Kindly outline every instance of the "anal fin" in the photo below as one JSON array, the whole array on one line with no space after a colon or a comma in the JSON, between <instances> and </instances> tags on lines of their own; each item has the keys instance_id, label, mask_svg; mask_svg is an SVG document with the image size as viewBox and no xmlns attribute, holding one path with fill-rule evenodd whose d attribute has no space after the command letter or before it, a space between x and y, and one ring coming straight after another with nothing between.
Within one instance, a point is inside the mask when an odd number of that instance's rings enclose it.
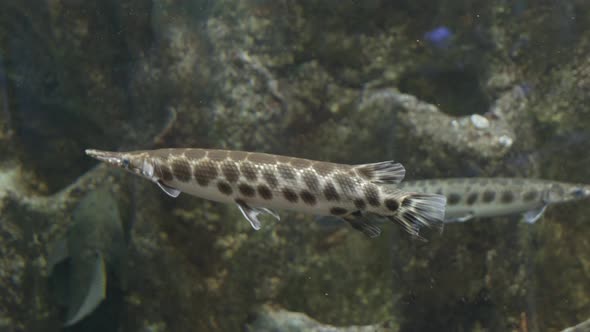
<instances>
[{"instance_id":1,"label":"anal fin","mask_svg":"<svg viewBox=\"0 0 590 332\"><path fill-rule=\"evenodd\" d=\"M353 228L361 232L370 238L374 238L378 237L381 233L381 229L367 218L358 214L354 214L342 218L349 223Z\"/></svg>"},{"instance_id":2,"label":"anal fin","mask_svg":"<svg viewBox=\"0 0 590 332\"><path fill-rule=\"evenodd\" d=\"M263 214L267 214L272 216L279 221L280 219L279 215L275 212L269 209L262 207L252 207L248 205L244 202L240 200L236 200L236 203L239 209L242 213L245 218L249 221L251 225L255 230L259 230L261 227L261 223L257 216Z\"/></svg>"}]
</instances>

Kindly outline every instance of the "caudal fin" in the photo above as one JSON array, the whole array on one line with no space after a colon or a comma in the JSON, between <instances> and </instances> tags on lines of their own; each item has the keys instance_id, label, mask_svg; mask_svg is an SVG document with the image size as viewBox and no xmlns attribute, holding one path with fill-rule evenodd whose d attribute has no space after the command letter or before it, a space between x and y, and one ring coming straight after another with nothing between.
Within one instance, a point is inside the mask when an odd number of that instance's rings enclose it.
<instances>
[{"instance_id":1,"label":"caudal fin","mask_svg":"<svg viewBox=\"0 0 590 332\"><path fill-rule=\"evenodd\" d=\"M445 196L436 194L416 193L412 193L404 198L396 214L388 218L397 222L409 233L416 238L423 239L419 234L420 228L424 227L434 228L442 231L445 212L446 200Z\"/></svg>"}]
</instances>

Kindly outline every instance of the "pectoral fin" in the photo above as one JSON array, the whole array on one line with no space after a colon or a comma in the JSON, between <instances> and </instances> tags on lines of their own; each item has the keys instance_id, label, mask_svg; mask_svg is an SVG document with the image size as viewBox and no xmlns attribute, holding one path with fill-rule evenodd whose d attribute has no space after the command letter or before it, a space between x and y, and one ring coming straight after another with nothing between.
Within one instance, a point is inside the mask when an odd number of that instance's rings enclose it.
<instances>
[{"instance_id":1,"label":"pectoral fin","mask_svg":"<svg viewBox=\"0 0 590 332\"><path fill-rule=\"evenodd\" d=\"M261 207L251 207L244 202L237 200L236 203L238 207L244 216L250 223L255 230L259 230L261 226L261 223L258 217L261 214L268 214L274 217L275 219L280 220L279 215L275 212L269 209Z\"/></svg>"},{"instance_id":2,"label":"pectoral fin","mask_svg":"<svg viewBox=\"0 0 590 332\"><path fill-rule=\"evenodd\" d=\"M156 181L156 184L168 195L174 198L178 197L181 192L181 191L175 188L170 187L166 185L160 181Z\"/></svg>"},{"instance_id":3,"label":"pectoral fin","mask_svg":"<svg viewBox=\"0 0 590 332\"><path fill-rule=\"evenodd\" d=\"M70 326L77 323L93 312L106 297L107 276L105 263L103 257L100 253L96 253L94 261L87 265L78 266L74 269L74 273L79 273L79 276L73 278L74 282L70 285L71 293L73 297L69 305L64 326ZM83 271L87 267L91 267L91 271ZM83 276L89 276L88 280L84 280ZM84 294L80 294L77 292L85 292Z\"/></svg>"},{"instance_id":4,"label":"pectoral fin","mask_svg":"<svg viewBox=\"0 0 590 332\"><path fill-rule=\"evenodd\" d=\"M527 223L531 224L536 222L543 214L548 204L539 207L535 209L531 210L528 211L523 214L524 220Z\"/></svg>"}]
</instances>

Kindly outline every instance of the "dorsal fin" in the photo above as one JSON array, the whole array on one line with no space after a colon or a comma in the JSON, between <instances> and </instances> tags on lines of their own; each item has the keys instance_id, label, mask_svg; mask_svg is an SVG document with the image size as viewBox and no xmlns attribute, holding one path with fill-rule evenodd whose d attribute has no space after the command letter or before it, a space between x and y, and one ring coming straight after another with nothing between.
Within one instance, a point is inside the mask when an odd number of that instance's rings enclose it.
<instances>
[{"instance_id":1,"label":"dorsal fin","mask_svg":"<svg viewBox=\"0 0 590 332\"><path fill-rule=\"evenodd\" d=\"M404 179L405 175L405 168L399 163L392 161L384 161L382 162L375 163L356 165L354 168L359 175L365 178L374 183L379 184L395 184L399 183Z\"/></svg>"}]
</instances>

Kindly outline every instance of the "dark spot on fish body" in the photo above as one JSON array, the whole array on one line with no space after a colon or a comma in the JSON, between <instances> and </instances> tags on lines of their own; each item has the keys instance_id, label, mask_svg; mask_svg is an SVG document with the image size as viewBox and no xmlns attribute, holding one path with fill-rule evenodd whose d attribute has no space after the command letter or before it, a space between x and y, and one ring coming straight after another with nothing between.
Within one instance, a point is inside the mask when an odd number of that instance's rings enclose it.
<instances>
[{"instance_id":1,"label":"dark spot on fish body","mask_svg":"<svg viewBox=\"0 0 590 332\"><path fill-rule=\"evenodd\" d=\"M407 196L402 200L401 205L403 207L412 207L412 198L408 196Z\"/></svg>"},{"instance_id":2,"label":"dark spot on fish body","mask_svg":"<svg viewBox=\"0 0 590 332\"><path fill-rule=\"evenodd\" d=\"M251 181L255 181L257 178L258 169L251 163L249 162L241 162L239 168L241 172L247 180Z\"/></svg>"},{"instance_id":3,"label":"dark spot on fish body","mask_svg":"<svg viewBox=\"0 0 590 332\"><path fill-rule=\"evenodd\" d=\"M356 208L360 210L364 210L366 207L366 202L362 199L355 199L353 202Z\"/></svg>"},{"instance_id":4,"label":"dark spot on fish body","mask_svg":"<svg viewBox=\"0 0 590 332\"><path fill-rule=\"evenodd\" d=\"M483 193L482 200L485 203L489 203L493 201L494 201L496 194L495 192L490 190L487 190Z\"/></svg>"},{"instance_id":5,"label":"dark spot on fish body","mask_svg":"<svg viewBox=\"0 0 590 332\"><path fill-rule=\"evenodd\" d=\"M208 186L209 182L213 180L217 177L218 173L217 166L212 162L207 160L198 163L194 166L193 175L198 184L202 186Z\"/></svg>"},{"instance_id":6,"label":"dark spot on fish body","mask_svg":"<svg viewBox=\"0 0 590 332\"><path fill-rule=\"evenodd\" d=\"M177 179L182 182L187 182L191 179L192 175L191 167L187 160L183 158L184 159L177 159L173 160L172 165L172 171L176 179Z\"/></svg>"},{"instance_id":7,"label":"dark spot on fish body","mask_svg":"<svg viewBox=\"0 0 590 332\"><path fill-rule=\"evenodd\" d=\"M323 193L327 201L338 201L340 198L338 193L336 189L332 183L331 182L327 182L325 187L324 188Z\"/></svg>"},{"instance_id":8,"label":"dark spot on fish body","mask_svg":"<svg viewBox=\"0 0 590 332\"><path fill-rule=\"evenodd\" d=\"M334 175L334 180L337 182L341 189L343 193L347 195L351 195L355 193L355 184L351 177L346 175L346 174L341 173Z\"/></svg>"},{"instance_id":9,"label":"dark spot on fish body","mask_svg":"<svg viewBox=\"0 0 590 332\"><path fill-rule=\"evenodd\" d=\"M510 191L507 190L502 192L501 197L500 199L502 203L506 204L511 203L514 201L514 194Z\"/></svg>"},{"instance_id":10,"label":"dark spot on fish body","mask_svg":"<svg viewBox=\"0 0 590 332\"><path fill-rule=\"evenodd\" d=\"M316 174L312 171L308 170L303 173L302 177L304 182L309 190L313 192L319 192L320 187L320 183L318 178Z\"/></svg>"},{"instance_id":11,"label":"dark spot on fish body","mask_svg":"<svg viewBox=\"0 0 590 332\"><path fill-rule=\"evenodd\" d=\"M283 195L287 201L291 202L292 203L296 203L298 200L298 196L296 192L288 188L283 188Z\"/></svg>"},{"instance_id":12,"label":"dark spot on fish body","mask_svg":"<svg viewBox=\"0 0 590 332\"><path fill-rule=\"evenodd\" d=\"M450 193L447 198L447 203L450 205L455 205L459 203L461 199L461 195L456 193Z\"/></svg>"},{"instance_id":13,"label":"dark spot on fish body","mask_svg":"<svg viewBox=\"0 0 590 332\"><path fill-rule=\"evenodd\" d=\"M535 200L538 196L539 192L536 190L529 190L523 194L523 201L526 202L530 202Z\"/></svg>"},{"instance_id":14,"label":"dark spot on fish body","mask_svg":"<svg viewBox=\"0 0 590 332\"><path fill-rule=\"evenodd\" d=\"M294 180L295 178L295 173L292 167L288 165L284 164L279 164L277 167L278 170L281 177L286 180Z\"/></svg>"},{"instance_id":15,"label":"dark spot on fish body","mask_svg":"<svg viewBox=\"0 0 590 332\"><path fill-rule=\"evenodd\" d=\"M369 184L371 185L366 185L364 189L366 201L370 204L368 205L375 206L375 207L380 206L380 196L379 191L375 185Z\"/></svg>"},{"instance_id":16,"label":"dark spot on fish body","mask_svg":"<svg viewBox=\"0 0 590 332\"><path fill-rule=\"evenodd\" d=\"M306 190L302 190L300 193L300 198L301 196L302 201L309 205L315 205L317 202L317 200L315 196L310 192Z\"/></svg>"},{"instance_id":17,"label":"dark spot on fish body","mask_svg":"<svg viewBox=\"0 0 590 332\"><path fill-rule=\"evenodd\" d=\"M227 180L231 183L237 182L238 179L240 174L238 168L234 162L225 162L221 164L221 168L222 172Z\"/></svg>"},{"instance_id":18,"label":"dark spot on fish body","mask_svg":"<svg viewBox=\"0 0 590 332\"><path fill-rule=\"evenodd\" d=\"M254 188L250 185L245 183L240 183L238 186L238 190L239 190L241 194L247 197L254 197L256 192Z\"/></svg>"},{"instance_id":19,"label":"dark spot on fish body","mask_svg":"<svg viewBox=\"0 0 590 332\"><path fill-rule=\"evenodd\" d=\"M230 184L224 181L220 181L217 183L217 187L220 192L224 194L229 196L230 195L233 193L233 190Z\"/></svg>"},{"instance_id":20,"label":"dark spot on fish body","mask_svg":"<svg viewBox=\"0 0 590 332\"><path fill-rule=\"evenodd\" d=\"M246 159L248 155L248 152L240 151L230 151L229 154L229 158L234 161L242 161Z\"/></svg>"},{"instance_id":21,"label":"dark spot on fish body","mask_svg":"<svg viewBox=\"0 0 590 332\"><path fill-rule=\"evenodd\" d=\"M441 195L443 194L443 189L442 188L438 188L435 193Z\"/></svg>"},{"instance_id":22,"label":"dark spot on fish body","mask_svg":"<svg viewBox=\"0 0 590 332\"><path fill-rule=\"evenodd\" d=\"M258 193L263 199L268 200L272 199L273 195L271 190L265 185L258 185L257 189Z\"/></svg>"},{"instance_id":23,"label":"dark spot on fish body","mask_svg":"<svg viewBox=\"0 0 590 332\"><path fill-rule=\"evenodd\" d=\"M271 188L276 189L278 186L278 181L276 176L275 175L273 170L268 168L265 168L262 172L263 177L264 179L270 187Z\"/></svg>"},{"instance_id":24,"label":"dark spot on fish body","mask_svg":"<svg viewBox=\"0 0 590 332\"><path fill-rule=\"evenodd\" d=\"M478 194L477 192L473 192L468 195L466 202L468 205L472 205L476 202L478 198Z\"/></svg>"},{"instance_id":25,"label":"dark spot on fish body","mask_svg":"<svg viewBox=\"0 0 590 332\"><path fill-rule=\"evenodd\" d=\"M399 202L395 199L391 198L389 198L384 201L384 205L385 205L387 209L393 212L398 210L399 206Z\"/></svg>"},{"instance_id":26,"label":"dark spot on fish body","mask_svg":"<svg viewBox=\"0 0 590 332\"><path fill-rule=\"evenodd\" d=\"M340 216L345 215L348 213L347 209L340 207L333 207L330 209L330 213L333 215Z\"/></svg>"},{"instance_id":27,"label":"dark spot on fish body","mask_svg":"<svg viewBox=\"0 0 590 332\"><path fill-rule=\"evenodd\" d=\"M158 166L155 168L157 177L166 182L172 181L174 177L170 168L167 164L162 161L161 161L156 164Z\"/></svg>"},{"instance_id":28,"label":"dark spot on fish body","mask_svg":"<svg viewBox=\"0 0 590 332\"><path fill-rule=\"evenodd\" d=\"M187 158L191 160L199 160L205 157L206 155L206 151L203 149L186 149L184 153Z\"/></svg>"}]
</instances>

